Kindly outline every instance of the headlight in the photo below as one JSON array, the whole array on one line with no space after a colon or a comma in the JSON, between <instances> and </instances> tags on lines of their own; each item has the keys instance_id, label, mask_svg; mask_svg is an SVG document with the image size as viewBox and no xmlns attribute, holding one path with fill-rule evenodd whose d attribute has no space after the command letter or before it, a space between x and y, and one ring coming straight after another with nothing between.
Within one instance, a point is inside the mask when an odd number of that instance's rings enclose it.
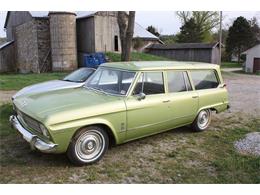
<instances>
[{"instance_id":1,"label":"headlight","mask_svg":"<svg viewBox=\"0 0 260 195\"><path fill-rule=\"evenodd\" d=\"M44 125L40 124L40 128L42 132L43 135L49 138L49 133L47 129Z\"/></svg>"}]
</instances>

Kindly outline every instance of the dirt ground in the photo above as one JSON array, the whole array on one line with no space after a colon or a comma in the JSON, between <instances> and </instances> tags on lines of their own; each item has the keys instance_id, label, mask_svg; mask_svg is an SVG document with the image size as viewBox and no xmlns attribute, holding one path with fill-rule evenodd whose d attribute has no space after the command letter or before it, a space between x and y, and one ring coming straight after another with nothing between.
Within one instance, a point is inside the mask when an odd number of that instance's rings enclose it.
<instances>
[{"instance_id":1,"label":"dirt ground","mask_svg":"<svg viewBox=\"0 0 260 195\"><path fill-rule=\"evenodd\" d=\"M11 101L11 97L17 92L16 90L12 90L6 91L0 90L0 103L6 103Z\"/></svg>"},{"instance_id":2,"label":"dirt ground","mask_svg":"<svg viewBox=\"0 0 260 195\"><path fill-rule=\"evenodd\" d=\"M247 133L251 131L260 131L259 127L260 109L260 76L248 75L225 72L223 76L227 86L231 108L230 110L222 113L213 115L212 123L208 131L200 133L195 133L188 127L179 128L171 131L124 144L111 148L100 162L91 166L75 167L70 164L65 155L61 155L43 154L36 151L31 151L27 143L14 132L9 135L2 136L0 142L0 183L260 183L259 171L260 159L254 157L242 156L236 153L233 146L234 141L240 139ZM8 100L14 92L4 91L0 91L0 95L1 100Z\"/></svg>"}]
</instances>

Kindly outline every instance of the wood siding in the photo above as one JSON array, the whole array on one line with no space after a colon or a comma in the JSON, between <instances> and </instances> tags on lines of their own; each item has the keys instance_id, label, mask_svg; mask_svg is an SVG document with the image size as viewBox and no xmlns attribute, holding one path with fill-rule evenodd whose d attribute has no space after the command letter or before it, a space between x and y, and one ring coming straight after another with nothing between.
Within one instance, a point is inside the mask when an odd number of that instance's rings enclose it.
<instances>
[{"instance_id":1,"label":"wood siding","mask_svg":"<svg viewBox=\"0 0 260 195\"><path fill-rule=\"evenodd\" d=\"M216 48L202 49L163 49L149 48L145 51L148 53L159 56L166 57L173 60L181 61L185 61L204 62L218 64L219 64L219 49L217 46Z\"/></svg>"},{"instance_id":2,"label":"wood siding","mask_svg":"<svg viewBox=\"0 0 260 195\"><path fill-rule=\"evenodd\" d=\"M95 52L95 40L94 21L94 17L87 17L89 18L85 18L77 20L77 48L78 52L83 53L90 53Z\"/></svg>"},{"instance_id":3,"label":"wood siding","mask_svg":"<svg viewBox=\"0 0 260 195\"><path fill-rule=\"evenodd\" d=\"M10 11L9 13L7 22L6 27L7 40L9 41L14 40L15 30L16 26L18 26L33 19L29 12L27 11Z\"/></svg>"},{"instance_id":4,"label":"wood siding","mask_svg":"<svg viewBox=\"0 0 260 195\"><path fill-rule=\"evenodd\" d=\"M14 46L14 42L13 42L8 45L0 49L0 70L1 74L3 72L10 72L14 71L15 67L15 57L14 59L15 53Z\"/></svg>"}]
</instances>

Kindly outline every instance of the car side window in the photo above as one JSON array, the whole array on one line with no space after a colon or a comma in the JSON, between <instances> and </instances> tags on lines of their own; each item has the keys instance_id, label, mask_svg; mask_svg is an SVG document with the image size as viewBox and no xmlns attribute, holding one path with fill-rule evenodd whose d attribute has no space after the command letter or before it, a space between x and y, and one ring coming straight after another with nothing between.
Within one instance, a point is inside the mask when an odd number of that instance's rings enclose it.
<instances>
[{"instance_id":1,"label":"car side window","mask_svg":"<svg viewBox=\"0 0 260 195\"><path fill-rule=\"evenodd\" d=\"M187 91L191 90L191 85L187 75L187 72L183 71L168 71L168 89L170 93L173 92L180 92Z\"/></svg>"},{"instance_id":2,"label":"car side window","mask_svg":"<svg viewBox=\"0 0 260 195\"><path fill-rule=\"evenodd\" d=\"M133 92L133 95L143 93L147 95L158 94L165 93L163 77L163 73L161 72L145 72L140 75L138 82L137 82Z\"/></svg>"},{"instance_id":3,"label":"car side window","mask_svg":"<svg viewBox=\"0 0 260 195\"><path fill-rule=\"evenodd\" d=\"M216 74L214 70L192 70L191 73L192 80L194 84L196 90L206 89L217 88L219 84L218 80L216 76Z\"/></svg>"}]
</instances>

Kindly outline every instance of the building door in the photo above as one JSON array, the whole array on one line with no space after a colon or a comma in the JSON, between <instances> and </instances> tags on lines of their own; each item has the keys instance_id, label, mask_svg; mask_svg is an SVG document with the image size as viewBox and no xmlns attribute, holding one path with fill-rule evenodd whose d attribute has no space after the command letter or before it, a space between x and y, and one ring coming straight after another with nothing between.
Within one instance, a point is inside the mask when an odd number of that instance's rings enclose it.
<instances>
[{"instance_id":1,"label":"building door","mask_svg":"<svg viewBox=\"0 0 260 195\"><path fill-rule=\"evenodd\" d=\"M260 71L260 58L254 58L253 71L255 73L258 71Z\"/></svg>"},{"instance_id":2,"label":"building door","mask_svg":"<svg viewBox=\"0 0 260 195\"><path fill-rule=\"evenodd\" d=\"M118 51L118 36L114 36L114 51Z\"/></svg>"}]
</instances>

